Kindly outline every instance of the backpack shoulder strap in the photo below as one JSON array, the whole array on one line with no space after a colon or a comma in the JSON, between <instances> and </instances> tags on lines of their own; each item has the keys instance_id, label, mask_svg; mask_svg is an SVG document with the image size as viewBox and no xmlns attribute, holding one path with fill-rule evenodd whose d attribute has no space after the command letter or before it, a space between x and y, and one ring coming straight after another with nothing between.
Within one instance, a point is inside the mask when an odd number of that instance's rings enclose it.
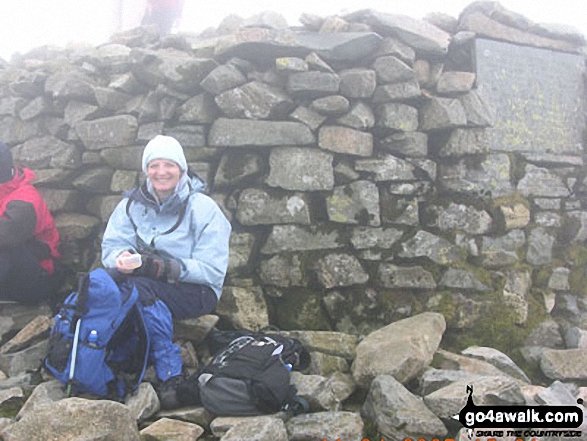
<instances>
[{"instance_id":1,"label":"backpack shoulder strap","mask_svg":"<svg viewBox=\"0 0 587 441\"><path fill-rule=\"evenodd\" d=\"M75 327L78 320L88 311L86 306L87 302L90 279L89 273L79 273L78 278L77 299L74 308L74 312L73 317L71 321L71 332L74 332Z\"/></svg>"}]
</instances>

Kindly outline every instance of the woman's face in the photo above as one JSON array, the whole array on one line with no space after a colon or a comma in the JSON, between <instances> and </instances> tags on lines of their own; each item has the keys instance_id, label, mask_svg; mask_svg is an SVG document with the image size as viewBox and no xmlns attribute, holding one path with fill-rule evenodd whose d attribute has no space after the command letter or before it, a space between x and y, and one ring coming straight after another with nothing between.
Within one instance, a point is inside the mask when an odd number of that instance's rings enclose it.
<instances>
[{"instance_id":1,"label":"woman's face","mask_svg":"<svg viewBox=\"0 0 587 441\"><path fill-rule=\"evenodd\" d=\"M147 166L147 175L159 199L163 199L171 195L174 191L180 179L182 172L178 164L172 161L165 159L153 159Z\"/></svg>"}]
</instances>

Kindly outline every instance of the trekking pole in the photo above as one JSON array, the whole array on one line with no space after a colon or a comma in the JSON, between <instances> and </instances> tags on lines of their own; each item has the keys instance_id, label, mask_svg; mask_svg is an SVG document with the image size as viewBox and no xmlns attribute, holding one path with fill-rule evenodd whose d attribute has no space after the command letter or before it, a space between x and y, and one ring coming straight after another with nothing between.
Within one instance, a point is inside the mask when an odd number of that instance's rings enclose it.
<instances>
[{"instance_id":1,"label":"trekking pole","mask_svg":"<svg viewBox=\"0 0 587 441\"><path fill-rule=\"evenodd\" d=\"M70 397L71 393L72 384L75 371L75 366L77 355L77 350L79 339L79 333L80 329L81 319L78 319L76 323L72 350L72 354L69 373L68 379L68 383L66 391L67 397Z\"/></svg>"}]
</instances>

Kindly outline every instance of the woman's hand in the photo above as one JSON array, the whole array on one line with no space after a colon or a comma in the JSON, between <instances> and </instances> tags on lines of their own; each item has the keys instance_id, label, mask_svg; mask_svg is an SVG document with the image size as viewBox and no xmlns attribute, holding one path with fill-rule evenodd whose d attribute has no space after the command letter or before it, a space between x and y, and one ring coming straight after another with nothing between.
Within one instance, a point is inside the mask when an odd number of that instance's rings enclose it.
<instances>
[{"instance_id":1,"label":"woman's hand","mask_svg":"<svg viewBox=\"0 0 587 441\"><path fill-rule=\"evenodd\" d=\"M141 266L141 254L133 254L128 251L123 251L117 258L115 262L116 269L120 272L124 274L131 274L137 268Z\"/></svg>"}]
</instances>

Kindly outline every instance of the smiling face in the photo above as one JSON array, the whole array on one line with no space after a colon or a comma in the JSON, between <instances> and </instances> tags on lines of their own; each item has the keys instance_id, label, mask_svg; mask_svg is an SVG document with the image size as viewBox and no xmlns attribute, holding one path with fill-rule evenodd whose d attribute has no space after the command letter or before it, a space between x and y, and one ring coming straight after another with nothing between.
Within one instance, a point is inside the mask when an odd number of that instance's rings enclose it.
<instances>
[{"instance_id":1,"label":"smiling face","mask_svg":"<svg viewBox=\"0 0 587 441\"><path fill-rule=\"evenodd\" d=\"M178 164L172 161L165 159L153 159L147 166L147 175L159 199L162 200L171 195L174 191L181 177L182 171Z\"/></svg>"}]
</instances>

